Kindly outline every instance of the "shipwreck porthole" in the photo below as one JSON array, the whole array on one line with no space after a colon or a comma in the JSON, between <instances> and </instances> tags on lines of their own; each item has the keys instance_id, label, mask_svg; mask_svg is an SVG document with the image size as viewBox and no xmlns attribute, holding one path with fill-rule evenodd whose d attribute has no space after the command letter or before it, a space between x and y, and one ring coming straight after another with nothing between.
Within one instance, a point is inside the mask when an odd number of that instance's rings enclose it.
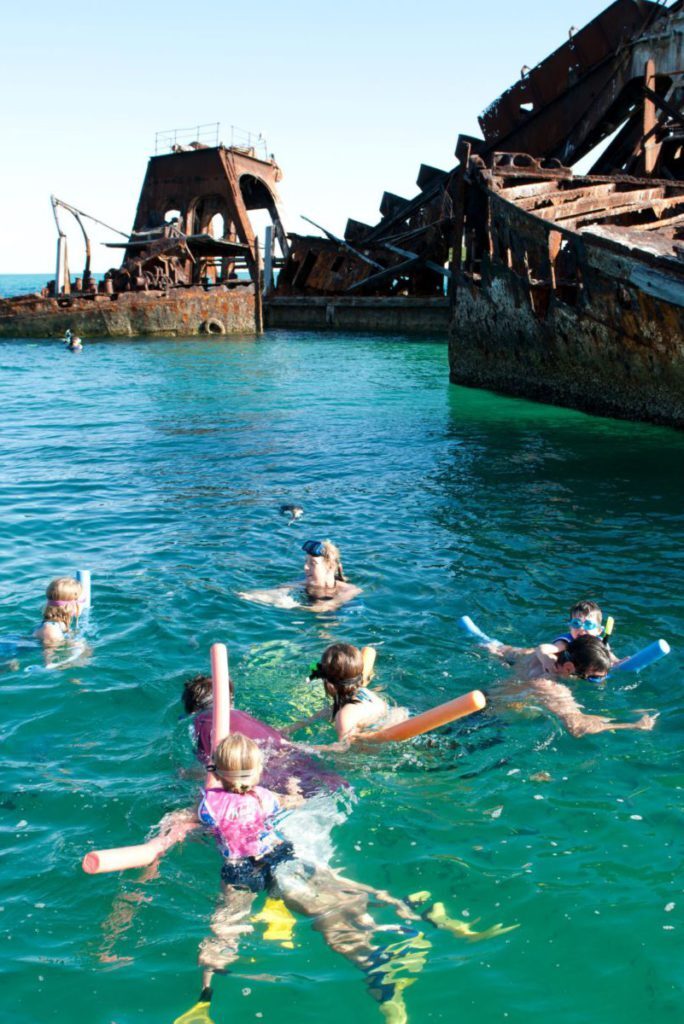
<instances>
[{"instance_id":1,"label":"shipwreck porthole","mask_svg":"<svg viewBox=\"0 0 684 1024\"><path fill-rule=\"evenodd\" d=\"M226 331L225 324L220 319L214 318L210 318L203 322L200 327L200 332L209 335L225 335Z\"/></svg>"}]
</instances>

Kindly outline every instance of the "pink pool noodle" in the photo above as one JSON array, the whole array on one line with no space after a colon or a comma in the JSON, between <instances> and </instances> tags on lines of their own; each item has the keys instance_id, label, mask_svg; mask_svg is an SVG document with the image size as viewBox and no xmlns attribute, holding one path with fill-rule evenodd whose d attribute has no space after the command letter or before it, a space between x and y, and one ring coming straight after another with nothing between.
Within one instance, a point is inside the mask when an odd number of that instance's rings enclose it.
<instances>
[{"instance_id":1,"label":"pink pool noodle","mask_svg":"<svg viewBox=\"0 0 684 1024\"><path fill-rule=\"evenodd\" d=\"M211 646L210 652L213 687L213 714L212 737L212 751L226 737L230 734L230 693L227 646L221 643L216 643Z\"/></svg>"}]
</instances>

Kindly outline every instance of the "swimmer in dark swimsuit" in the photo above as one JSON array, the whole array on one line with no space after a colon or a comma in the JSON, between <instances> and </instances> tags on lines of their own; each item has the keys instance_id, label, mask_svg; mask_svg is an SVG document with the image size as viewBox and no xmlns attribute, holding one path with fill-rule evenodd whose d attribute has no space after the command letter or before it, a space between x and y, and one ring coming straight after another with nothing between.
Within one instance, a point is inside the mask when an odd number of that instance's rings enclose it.
<instances>
[{"instance_id":1,"label":"swimmer in dark swimsuit","mask_svg":"<svg viewBox=\"0 0 684 1024\"><path fill-rule=\"evenodd\" d=\"M238 595L243 599L284 608L303 608L316 612L327 612L334 611L360 594L361 589L349 583L345 577L338 548L329 540L317 541L309 540L302 547L306 554L304 587L305 597L304 601L298 600L292 594L302 584L289 584L272 589L243 592Z\"/></svg>"}]
</instances>

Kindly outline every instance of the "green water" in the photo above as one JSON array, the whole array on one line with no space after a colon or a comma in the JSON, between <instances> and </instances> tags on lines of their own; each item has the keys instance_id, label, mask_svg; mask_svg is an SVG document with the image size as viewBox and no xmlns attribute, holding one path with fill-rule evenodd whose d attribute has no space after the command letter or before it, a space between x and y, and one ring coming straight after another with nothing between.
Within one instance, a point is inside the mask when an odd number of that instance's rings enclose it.
<instances>
[{"instance_id":1,"label":"green water","mask_svg":"<svg viewBox=\"0 0 684 1024\"><path fill-rule=\"evenodd\" d=\"M27 633L36 625L47 580L79 566L92 569L94 598L88 663L45 673L38 651L23 651L19 670L2 672L3 1020L96 1023L170 1022L193 1003L199 990L196 954L216 900L219 862L212 843L192 842L166 856L157 879L141 885L135 875L87 877L78 865L86 849L138 842L165 810L192 802L191 751L177 699L183 677L207 668L210 642L228 642L239 705L277 725L318 706L318 693L303 682L304 670L332 638L379 645L379 678L396 700L417 712L476 686L490 692L490 713L436 737L330 761L352 781L359 800L333 832L334 862L352 876L400 894L427 888L458 918L520 925L505 936L474 944L429 928L432 947L425 970L405 995L411 1021L634 1023L682 1020L682 731L681 478L684 435L663 429L608 420L449 386L445 345L391 338L275 333L261 340L99 342L72 356L49 342L0 343L2 543L2 633ZM581 683L587 709L629 720L641 708L661 709L656 731L571 739L549 715L516 716L496 702L501 671L460 633L455 622L464 612L505 641L536 642L556 636L574 599L590 594L616 619L615 649L628 654L662 635L675 649L659 666L600 690ZM264 939L261 927L243 941L243 958L231 974L216 979L213 1019L225 1021L382 1022L357 969L327 948L306 919L298 919L292 951ZM259 607L238 600L236 591L298 578L303 540L326 535L339 543L348 576L364 590L362 599L329 616ZM287 500L304 505L305 518L289 528L277 510Z\"/></svg>"}]
</instances>

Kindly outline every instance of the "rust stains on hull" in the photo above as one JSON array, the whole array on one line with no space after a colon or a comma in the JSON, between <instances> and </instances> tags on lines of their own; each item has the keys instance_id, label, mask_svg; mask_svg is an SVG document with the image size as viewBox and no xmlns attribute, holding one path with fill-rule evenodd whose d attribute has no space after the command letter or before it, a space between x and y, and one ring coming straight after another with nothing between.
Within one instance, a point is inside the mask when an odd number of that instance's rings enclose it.
<instances>
[{"instance_id":1,"label":"rust stains on hull","mask_svg":"<svg viewBox=\"0 0 684 1024\"><path fill-rule=\"evenodd\" d=\"M479 157L471 160L464 175L464 253L453 298L453 317L450 332L450 373L453 381L614 416L684 426L684 248L677 239L684 223L684 183L597 176L575 176L566 168L548 169L530 158L512 159L510 154L495 154L489 169Z\"/></svg>"},{"instance_id":2,"label":"rust stains on hull","mask_svg":"<svg viewBox=\"0 0 684 1024\"><path fill-rule=\"evenodd\" d=\"M62 337L67 328L84 338L107 337L216 335L254 332L254 288L248 284L237 289L192 287L165 292L155 291L128 292L84 297L74 294L60 299L31 295L9 300L0 300L0 337L34 337L55 338Z\"/></svg>"}]
</instances>

